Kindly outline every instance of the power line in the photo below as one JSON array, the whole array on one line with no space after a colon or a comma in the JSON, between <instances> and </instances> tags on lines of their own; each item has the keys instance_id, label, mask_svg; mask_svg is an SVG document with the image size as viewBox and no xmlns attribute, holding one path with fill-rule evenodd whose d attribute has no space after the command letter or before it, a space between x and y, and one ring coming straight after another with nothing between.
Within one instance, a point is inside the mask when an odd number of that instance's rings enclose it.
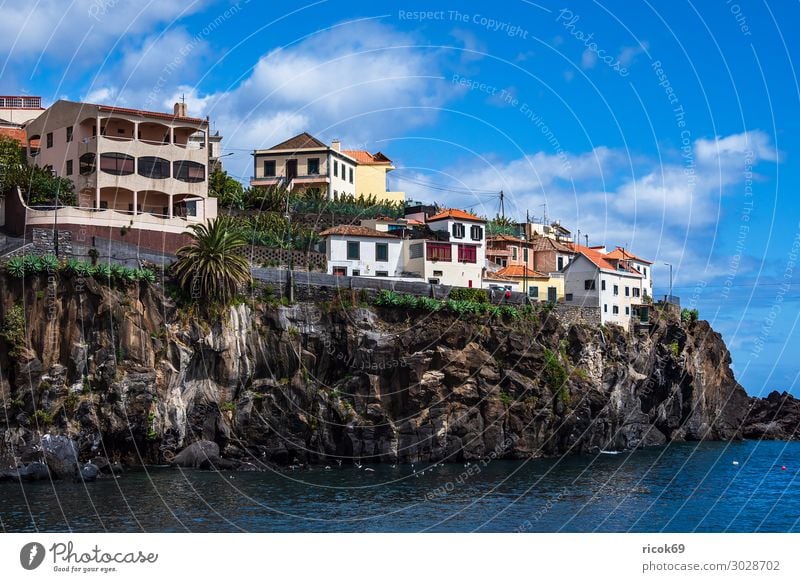
<instances>
[{"instance_id":1,"label":"power line","mask_svg":"<svg viewBox=\"0 0 800 582\"><path fill-rule=\"evenodd\" d=\"M472 189L466 188L460 188L416 180L409 178L403 178L395 176L394 179L403 181L430 188L436 190L458 193L469 194L479 193L497 195L499 191L493 190Z\"/></svg>"}]
</instances>

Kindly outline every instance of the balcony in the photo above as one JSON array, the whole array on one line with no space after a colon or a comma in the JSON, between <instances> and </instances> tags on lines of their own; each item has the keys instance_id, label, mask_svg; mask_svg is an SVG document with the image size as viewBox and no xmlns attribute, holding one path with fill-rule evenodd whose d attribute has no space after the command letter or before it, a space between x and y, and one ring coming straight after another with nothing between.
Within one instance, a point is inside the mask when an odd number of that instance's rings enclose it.
<instances>
[{"instance_id":1,"label":"balcony","mask_svg":"<svg viewBox=\"0 0 800 582\"><path fill-rule=\"evenodd\" d=\"M121 137L94 136L81 138L79 145L79 155L86 153L92 153L99 154L113 152L118 152L137 157L144 157L142 156L165 158L169 160L184 160L207 164L208 156L206 149L193 142L189 142L185 144L173 144L162 141Z\"/></svg>"}]
</instances>

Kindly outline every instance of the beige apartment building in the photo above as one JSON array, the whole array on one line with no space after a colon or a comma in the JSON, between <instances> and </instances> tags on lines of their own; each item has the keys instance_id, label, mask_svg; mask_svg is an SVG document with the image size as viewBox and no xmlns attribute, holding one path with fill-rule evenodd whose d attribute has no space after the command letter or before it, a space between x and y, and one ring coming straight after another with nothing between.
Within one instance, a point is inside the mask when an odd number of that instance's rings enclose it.
<instances>
[{"instance_id":1,"label":"beige apartment building","mask_svg":"<svg viewBox=\"0 0 800 582\"><path fill-rule=\"evenodd\" d=\"M79 207L58 210L58 225L84 224L96 227L123 227L176 234L183 233L189 224L214 218L217 214L216 199L208 196L208 119L188 117L184 103L176 103L173 114L59 100L26 125L29 161L41 167L48 167L56 174L74 182ZM26 227L53 223L53 209L27 209Z\"/></svg>"}]
</instances>

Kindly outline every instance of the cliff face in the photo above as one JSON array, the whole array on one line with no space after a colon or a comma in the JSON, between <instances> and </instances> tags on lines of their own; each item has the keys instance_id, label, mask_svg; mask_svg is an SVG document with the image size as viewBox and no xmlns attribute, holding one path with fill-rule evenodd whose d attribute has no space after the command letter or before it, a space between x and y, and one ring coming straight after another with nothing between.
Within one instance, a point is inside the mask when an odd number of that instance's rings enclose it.
<instances>
[{"instance_id":1,"label":"cliff face","mask_svg":"<svg viewBox=\"0 0 800 582\"><path fill-rule=\"evenodd\" d=\"M413 462L475 459L487 456L517 458L629 448L686 439L727 439L736 437L750 401L731 373L729 354L719 335L702 321L685 326L666 320L655 323L648 334L628 335L615 328L566 327L542 313L538 321L502 322L389 309L356 308L332 311L325 305L299 304L287 308L242 304L230 309L223 320L207 326L149 286L114 292L91 281L61 280L55 297L50 295L44 279L9 280L0 277L4 322L14 304L25 304L28 342L12 358L10 342L0 339L0 394L6 413L0 420L0 457L7 464L39 460L41 434L48 432L73 437L81 459L102 456L127 463L162 463L195 440L215 441L226 459L245 463L368 462Z\"/></svg>"}]
</instances>

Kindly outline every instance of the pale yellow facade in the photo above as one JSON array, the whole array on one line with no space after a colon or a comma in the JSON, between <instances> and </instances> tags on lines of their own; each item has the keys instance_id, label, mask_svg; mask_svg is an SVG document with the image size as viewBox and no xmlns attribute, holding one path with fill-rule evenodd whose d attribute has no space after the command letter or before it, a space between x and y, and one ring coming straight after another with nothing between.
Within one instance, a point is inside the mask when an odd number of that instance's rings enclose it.
<instances>
[{"instance_id":1,"label":"pale yellow facade","mask_svg":"<svg viewBox=\"0 0 800 582\"><path fill-rule=\"evenodd\" d=\"M356 168L356 183L359 196L368 197L371 195L375 196L378 200L392 203L405 202L405 193L387 191L387 173L395 168L391 165L375 165L359 164Z\"/></svg>"},{"instance_id":2,"label":"pale yellow facade","mask_svg":"<svg viewBox=\"0 0 800 582\"><path fill-rule=\"evenodd\" d=\"M533 300L544 301L548 301L550 289L554 288L556 295L556 301L563 301L565 297L565 279L563 275L552 275L547 278L531 278L527 279L513 278L519 283L520 291L524 292Z\"/></svg>"}]
</instances>

